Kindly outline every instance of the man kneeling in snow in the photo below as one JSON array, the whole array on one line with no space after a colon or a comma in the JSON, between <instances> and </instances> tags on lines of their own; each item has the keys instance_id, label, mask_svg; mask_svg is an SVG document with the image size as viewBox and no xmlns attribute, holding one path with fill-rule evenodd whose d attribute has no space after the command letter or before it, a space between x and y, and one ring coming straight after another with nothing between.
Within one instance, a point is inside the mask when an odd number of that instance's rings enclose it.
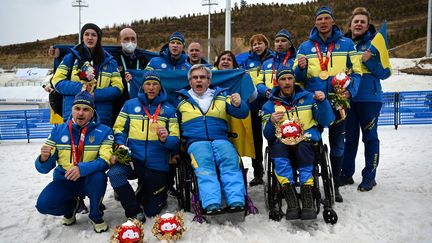
<instances>
[{"instance_id":1,"label":"man kneeling in snow","mask_svg":"<svg viewBox=\"0 0 432 243\"><path fill-rule=\"evenodd\" d=\"M94 96L86 91L83 91L76 95L72 109L72 114L68 121L53 128L50 135L44 145L42 146L40 155L35 162L35 167L39 172L44 174L48 173L55 167L53 175L53 181L46 186L39 196L36 206L37 210L41 213L59 216L63 215L62 224L67 226L75 223L76 219L75 215L79 205L79 197L88 196L90 200L90 212L89 217L95 231L99 233L106 231L109 227L102 218L103 213L99 208L106 190L107 178L105 172L109 167L109 160L112 154L112 146L114 139L112 131L109 127L99 123L95 110Z\"/></svg>"}]
</instances>

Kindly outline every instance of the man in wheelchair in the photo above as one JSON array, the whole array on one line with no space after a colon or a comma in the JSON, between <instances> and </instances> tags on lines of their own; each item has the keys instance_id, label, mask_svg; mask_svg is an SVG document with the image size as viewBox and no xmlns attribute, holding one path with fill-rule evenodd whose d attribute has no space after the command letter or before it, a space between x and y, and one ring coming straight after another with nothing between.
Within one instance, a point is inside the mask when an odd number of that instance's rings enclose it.
<instances>
[{"instance_id":1,"label":"man in wheelchair","mask_svg":"<svg viewBox=\"0 0 432 243\"><path fill-rule=\"evenodd\" d=\"M191 67L188 74L190 89L183 89L178 91L179 95L177 109L177 115L180 126L181 134L182 138L186 141L187 152L191 159L191 164L197 179L199 191L199 195L205 215L215 215L223 213L222 206L222 191L225 197L227 212L237 212L244 211L245 207L245 186L242 172L239 165L240 159L233 145L229 142L228 137L227 114L241 119L247 117L249 109L238 93L228 94L224 89L217 87L210 88L212 73L205 65L198 64ZM217 171L218 169L220 181L219 182Z\"/></svg>"},{"instance_id":2,"label":"man in wheelchair","mask_svg":"<svg viewBox=\"0 0 432 243\"><path fill-rule=\"evenodd\" d=\"M317 90L314 94L302 89L301 87L295 84L295 79L292 70L287 67L283 67L277 71L277 86L274 87L269 96L269 100L263 105L263 133L269 144L271 153L270 155L274 164L276 176L281 186L282 193L287 203L286 219L316 219L316 210L313 197L313 193L314 179L313 175L315 156L315 151L312 143L321 140L321 135L317 127L318 124L324 127L329 125L334 121L334 116L330 105L323 92ZM293 165L297 168L300 187L301 211L295 188L295 178L293 169ZM290 159L295 157L295 164L292 165Z\"/></svg>"}]
</instances>

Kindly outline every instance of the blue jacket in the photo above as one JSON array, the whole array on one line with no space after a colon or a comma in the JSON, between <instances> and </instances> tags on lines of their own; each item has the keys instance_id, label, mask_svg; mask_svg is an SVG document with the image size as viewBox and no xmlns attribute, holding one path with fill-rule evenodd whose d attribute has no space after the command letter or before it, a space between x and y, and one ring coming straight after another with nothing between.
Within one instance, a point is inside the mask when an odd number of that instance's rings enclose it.
<instances>
[{"instance_id":1,"label":"blue jacket","mask_svg":"<svg viewBox=\"0 0 432 243\"><path fill-rule=\"evenodd\" d=\"M89 122L84 142L83 154L78 165L82 177L86 176L98 171L106 171L109 167L109 160L112 154L112 147L114 140L113 132L109 127L100 123L95 112L95 117ZM41 163L39 155L35 162L35 166L38 172L45 174L50 172L55 167L54 179L65 179L64 176L67 170L73 167L73 162L71 150L71 141L68 127L71 116L66 122L55 127L53 129L45 144L53 147L51 154L47 161ZM78 146L82 128L78 127L75 123L72 123L72 132L75 145Z\"/></svg>"},{"instance_id":2,"label":"blue jacket","mask_svg":"<svg viewBox=\"0 0 432 243\"><path fill-rule=\"evenodd\" d=\"M366 62L362 62L361 68L363 73L356 97L351 98L353 102L382 102L382 88L380 80L387 79L391 75L391 71L388 67L384 69L381 63L379 54L376 51L371 58ZM360 39L354 40L358 54L362 55L365 50L371 49L371 40L375 37L376 33L375 27L372 25L370 25L369 30ZM350 31L346 36L351 37Z\"/></svg>"},{"instance_id":3,"label":"blue jacket","mask_svg":"<svg viewBox=\"0 0 432 243\"><path fill-rule=\"evenodd\" d=\"M228 115L241 119L248 117L249 110L245 102L242 99L240 107L234 107L231 103L230 99L224 89L217 87L215 89L214 96L208 111L204 114L199 106L192 97L191 97L186 89L184 89L177 91L180 95L177 101L177 115L181 130L181 134L187 141L187 145L195 141L212 141L218 139L228 139L227 132L228 134Z\"/></svg>"},{"instance_id":4,"label":"blue jacket","mask_svg":"<svg viewBox=\"0 0 432 243\"><path fill-rule=\"evenodd\" d=\"M332 109L328 100L324 98L324 101L317 101L313 98L313 94L303 89L299 86L295 84L295 95L290 98L280 96L280 89L278 86L274 87L270 94L269 99L263 106L263 115L262 119L263 125L263 133L265 137L270 143L274 143L277 139L275 126L270 120L271 116L275 111L275 102L279 102L283 105L291 108L288 112L287 109L285 115L282 121L288 119L288 113L290 118L294 117L299 119L301 127L305 134L309 134L312 141L319 141L321 138L321 134L317 127L318 124L324 127L328 127L335 119Z\"/></svg>"},{"instance_id":5,"label":"blue jacket","mask_svg":"<svg viewBox=\"0 0 432 243\"><path fill-rule=\"evenodd\" d=\"M99 68L95 66L97 83L94 92L96 109L100 117L101 124L111 125L112 113L112 102L116 100L120 97L124 88L120 74L118 71L118 64L109 53L105 52L105 58ZM73 102L76 94L80 92L82 88L78 74L80 70L78 66L80 62L82 63L86 61L91 60L89 50L83 45L87 53L86 57L81 57L77 50L78 45L71 49L71 53L67 54L63 59L61 63L58 67L53 77L52 82L56 90L63 95L63 113L62 117L66 120L70 115Z\"/></svg>"},{"instance_id":6,"label":"blue jacket","mask_svg":"<svg viewBox=\"0 0 432 243\"><path fill-rule=\"evenodd\" d=\"M331 83L332 78L339 73L344 72L348 69L352 69L352 72L350 76L351 82L347 89L353 97L357 94L358 87L360 83L361 75L361 56L356 51L352 40L343 36L339 28L334 24L331 35L325 43L319 35L316 26L311 30L309 39L300 45L294 65L294 72L296 81L303 85L307 91L313 92L318 90L324 92L327 97L329 92L334 92ZM327 47L334 41L334 46L331 57L327 66L330 77L326 80L321 80L319 77L319 73L321 72L321 68L314 42L317 42L324 57L326 57ZM301 70L298 66L298 59L306 55L308 61L307 69Z\"/></svg>"},{"instance_id":7,"label":"blue jacket","mask_svg":"<svg viewBox=\"0 0 432 243\"><path fill-rule=\"evenodd\" d=\"M257 88L259 94L264 97L266 96L266 92L273 89L273 78L276 78L276 73L279 68L283 66L284 59L287 54L287 52L280 53L274 52L273 57L268 59L264 61L258 77L258 81ZM285 65L290 68L292 68L296 57L296 50L293 45L290 49L290 54Z\"/></svg>"},{"instance_id":8,"label":"blue jacket","mask_svg":"<svg viewBox=\"0 0 432 243\"><path fill-rule=\"evenodd\" d=\"M169 50L168 44L165 44L161 49L159 55L159 57L153 57L148 64L146 68L146 70L167 70L165 69L172 70L189 70L191 66L191 64L187 62L187 58L188 58L187 54L183 51L179 59L174 62L171 58L171 54Z\"/></svg>"},{"instance_id":9,"label":"blue jacket","mask_svg":"<svg viewBox=\"0 0 432 243\"><path fill-rule=\"evenodd\" d=\"M114 125L115 143L128 146L132 153L132 158L146 166L148 168L161 171L169 171L169 161L171 154L175 154L178 150L180 144L178 124L174 107L166 101L166 92L162 89L157 97L150 103L141 89L136 98L126 101ZM143 108L144 105L150 114L154 114L159 104L162 106L157 121L158 125L164 127L168 130L169 135L164 143L160 141L155 130L150 127L150 121Z\"/></svg>"}]
</instances>

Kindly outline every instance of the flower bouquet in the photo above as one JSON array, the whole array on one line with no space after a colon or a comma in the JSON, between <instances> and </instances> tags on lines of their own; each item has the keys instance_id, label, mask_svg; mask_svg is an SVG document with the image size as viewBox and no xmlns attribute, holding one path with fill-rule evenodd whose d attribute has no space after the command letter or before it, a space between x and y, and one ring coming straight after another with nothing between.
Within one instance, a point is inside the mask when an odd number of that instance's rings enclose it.
<instances>
[{"instance_id":1,"label":"flower bouquet","mask_svg":"<svg viewBox=\"0 0 432 243\"><path fill-rule=\"evenodd\" d=\"M114 144L116 145L113 146L113 155L116 156L117 161L121 164L126 165L130 165L132 168L133 166L132 159L130 156L130 152L129 148L123 145Z\"/></svg>"},{"instance_id":2,"label":"flower bouquet","mask_svg":"<svg viewBox=\"0 0 432 243\"><path fill-rule=\"evenodd\" d=\"M91 62L86 61L82 66L79 71L78 75L81 81L82 87L82 91L86 90L90 93L93 93L95 87L97 82L95 78L96 73L96 69L93 67L93 63Z\"/></svg>"},{"instance_id":3,"label":"flower bouquet","mask_svg":"<svg viewBox=\"0 0 432 243\"><path fill-rule=\"evenodd\" d=\"M328 98L332 104L333 108L339 111L340 118L339 122L346 119L346 112L345 110L350 108L350 104L348 100L345 96L344 94L351 81L349 74L342 72L343 73L339 73L333 77L332 82L332 86L334 90L334 93L329 93Z\"/></svg>"},{"instance_id":4,"label":"flower bouquet","mask_svg":"<svg viewBox=\"0 0 432 243\"><path fill-rule=\"evenodd\" d=\"M174 213L176 214L166 213L160 216L156 216L152 230L152 232L157 239L161 241L164 240L168 242L177 240L181 239L183 232L187 229L184 225L183 214L179 212Z\"/></svg>"}]
</instances>

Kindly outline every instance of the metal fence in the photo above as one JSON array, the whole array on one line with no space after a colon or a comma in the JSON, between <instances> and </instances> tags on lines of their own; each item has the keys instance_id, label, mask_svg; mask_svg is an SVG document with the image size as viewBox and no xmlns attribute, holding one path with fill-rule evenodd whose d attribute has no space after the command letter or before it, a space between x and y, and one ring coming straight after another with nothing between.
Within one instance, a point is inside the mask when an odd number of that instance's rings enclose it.
<instances>
[{"instance_id":1,"label":"metal fence","mask_svg":"<svg viewBox=\"0 0 432 243\"><path fill-rule=\"evenodd\" d=\"M416 91L412 92L396 92L384 93L383 104L378 124L381 125L394 125L396 130L399 125L420 124L432 124L432 91ZM0 111L0 140L28 139L28 143L32 139L48 137L53 125L49 124L50 109L34 109L31 110Z\"/></svg>"}]
</instances>

